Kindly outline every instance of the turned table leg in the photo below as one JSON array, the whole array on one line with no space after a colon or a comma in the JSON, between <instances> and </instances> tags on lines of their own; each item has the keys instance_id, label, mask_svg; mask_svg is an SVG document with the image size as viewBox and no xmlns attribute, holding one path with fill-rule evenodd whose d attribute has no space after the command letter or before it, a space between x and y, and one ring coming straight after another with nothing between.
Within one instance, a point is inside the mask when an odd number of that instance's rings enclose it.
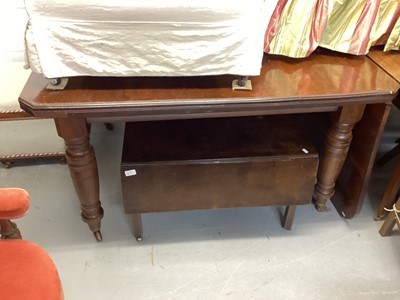
<instances>
[{"instance_id":1,"label":"turned table leg","mask_svg":"<svg viewBox=\"0 0 400 300\"><path fill-rule=\"evenodd\" d=\"M366 105L350 105L341 107L338 110L333 116L332 124L327 134L325 142L325 148L321 158L318 170L317 181L314 190L314 199L316 206L319 211L326 211L327 210L326 202L331 199L335 191L335 186L336 180L344 164L352 139L352 131L355 124L361 119Z\"/></svg>"},{"instance_id":2,"label":"turned table leg","mask_svg":"<svg viewBox=\"0 0 400 300\"><path fill-rule=\"evenodd\" d=\"M59 118L55 119L58 135L64 139L66 146L66 155L67 161L74 186L81 204L82 216L82 220L87 223L90 229L94 234L97 241L102 241L100 229L103 212L99 198L99 181L95 153L93 148L89 141L89 134L87 128L86 119L79 117L71 117L67 118Z\"/></svg>"}]
</instances>

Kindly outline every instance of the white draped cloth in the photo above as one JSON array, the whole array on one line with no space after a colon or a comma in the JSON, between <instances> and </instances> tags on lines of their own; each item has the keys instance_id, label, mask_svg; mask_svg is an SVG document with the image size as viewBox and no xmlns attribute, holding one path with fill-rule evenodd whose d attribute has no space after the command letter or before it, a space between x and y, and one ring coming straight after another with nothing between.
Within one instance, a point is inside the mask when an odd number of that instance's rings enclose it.
<instances>
[{"instance_id":1,"label":"white draped cloth","mask_svg":"<svg viewBox=\"0 0 400 300\"><path fill-rule=\"evenodd\" d=\"M25 0L29 19L25 36L27 65L35 72L44 74L46 78L80 76L84 75L95 76L192 76L229 74L259 76L262 62L264 35L277 0L253 0L249 1L235 0L112 0Z\"/></svg>"}]
</instances>

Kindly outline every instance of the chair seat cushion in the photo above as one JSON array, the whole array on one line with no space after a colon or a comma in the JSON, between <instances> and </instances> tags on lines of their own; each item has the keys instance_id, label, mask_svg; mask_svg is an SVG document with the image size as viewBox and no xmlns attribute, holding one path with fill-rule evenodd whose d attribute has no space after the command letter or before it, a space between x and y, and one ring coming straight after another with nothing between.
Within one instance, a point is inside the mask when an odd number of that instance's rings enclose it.
<instances>
[{"instance_id":1,"label":"chair seat cushion","mask_svg":"<svg viewBox=\"0 0 400 300\"><path fill-rule=\"evenodd\" d=\"M27 299L34 300L38 299L42 300L51 299L63 299L63 293L58 273L56 268L52 260L44 250L35 244L24 240L2 240L0 243L0 283L1 299L5 300L9 300Z\"/></svg>"},{"instance_id":2,"label":"chair seat cushion","mask_svg":"<svg viewBox=\"0 0 400 300\"><path fill-rule=\"evenodd\" d=\"M28 210L30 203L30 198L28 193L24 189L18 188L0 188L0 219L14 219L19 218L25 215Z\"/></svg>"}]
</instances>

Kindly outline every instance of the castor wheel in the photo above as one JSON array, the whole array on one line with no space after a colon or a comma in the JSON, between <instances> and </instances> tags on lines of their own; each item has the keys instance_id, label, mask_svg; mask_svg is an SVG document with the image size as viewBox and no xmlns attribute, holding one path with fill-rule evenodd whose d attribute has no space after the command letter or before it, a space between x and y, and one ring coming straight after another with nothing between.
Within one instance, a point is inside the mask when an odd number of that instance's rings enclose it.
<instances>
[{"instance_id":1,"label":"castor wheel","mask_svg":"<svg viewBox=\"0 0 400 300\"><path fill-rule=\"evenodd\" d=\"M112 131L114 129L114 125L111 123L104 123L105 126L107 130Z\"/></svg>"},{"instance_id":2,"label":"castor wheel","mask_svg":"<svg viewBox=\"0 0 400 300\"><path fill-rule=\"evenodd\" d=\"M13 222L8 220L3 220L2 219L1 224L2 227L0 231L1 233L1 239L21 239L22 237L20 231L17 226L16 223Z\"/></svg>"},{"instance_id":3,"label":"castor wheel","mask_svg":"<svg viewBox=\"0 0 400 300\"><path fill-rule=\"evenodd\" d=\"M48 80L50 84L54 85L55 86L59 85L61 82L62 81L61 78L49 78Z\"/></svg>"},{"instance_id":4,"label":"castor wheel","mask_svg":"<svg viewBox=\"0 0 400 300\"><path fill-rule=\"evenodd\" d=\"M46 85L46 89L51 90L62 90L66 87L68 82L68 78L47 78L48 84Z\"/></svg>"},{"instance_id":5,"label":"castor wheel","mask_svg":"<svg viewBox=\"0 0 400 300\"><path fill-rule=\"evenodd\" d=\"M384 214L382 215L378 215L374 217L374 221L381 221L385 219L387 215L388 214Z\"/></svg>"},{"instance_id":6,"label":"castor wheel","mask_svg":"<svg viewBox=\"0 0 400 300\"><path fill-rule=\"evenodd\" d=\"M1 163L5 166L5 168L9 169L13 166L14 162L12 161L6 161Z\"/></svg>"},{"instance_id":7,"label":"castor wheel","mask_svg":"<svg viewBox=\"0 0 400 300\"><path fill-rule=\"evenodd\" d=\"M95 237L97 242L101 242L102 240L102 235L100 231L96 231L95 233L94 231L94 235Z\"/></svg>"},{"instance_id":8,"label":"castor wheel","mask_svg":"<svg viewBox=\"0 0 400 300\"><path fill-rule=\"evenodd\" d=\"M326 204L316 204L316 207L317 211L322 212L328 212L330 211L330 207L329 209Z\"/></svg>"},{"instance_id":9,"label":"castor wheel","mask_svg":"<svg viewBox=\"0 0 400 300\"><path fill-rule=\"evenodd\" d=\"M15 228L13 232L7 235L3 235L2 234L1 239L21 239L21 233L19 229L17 228Z\"/></svg>"}]
</instances>

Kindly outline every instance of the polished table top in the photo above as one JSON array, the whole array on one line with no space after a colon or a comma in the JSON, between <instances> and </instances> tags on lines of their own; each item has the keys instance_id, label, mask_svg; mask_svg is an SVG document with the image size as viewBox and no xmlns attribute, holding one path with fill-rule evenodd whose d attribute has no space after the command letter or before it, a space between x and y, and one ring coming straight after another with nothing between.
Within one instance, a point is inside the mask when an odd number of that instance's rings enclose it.
<instances>
[{"instance_id":1,"label":"polished table top","mask_svg":"<svg viewBox=\"0 0 400 300\"><path fill-rule=\"evenodd\" d=\"M368 57L373 61L391 76L400 83L400 51L395 51L383 52L380 46L376 48L372 48L370 52L368 53ZM400 94L393 100L393 104L399 108L400 108Z\"/></svg>"},{"instance_id":2,"label":"polished table top","mask_svg":"<svg viewBox=\"0 0 400 300\"><path fill-rule=\"evenodd\" d=\"M400 51L394 51L384 52L379 48L374 48L368 53L368 57L372 60L383 69L390 75L399 82L400 82Z\"/></svg>"},{"instance_id":3,"label":"polished table top","mask_svg":"<svg viewBox=\"0 0 400 300\"><path fill-rule=\"evenodd\" d=\"M139 113L163 114L165 109L176 109L176 114L182 113L189 114L195 112L203 113L222 112L229 107L230 111L237 105L239 110L246 106L251 105L258 109L297 108L315 110L316 106L326 110L335 110L338 106L358 103L361 98L363 103L390 102L400 85L367 57L358 57L324 51L321 50L304 59L293 59L277 56L268 56L264 58L261 76L251 78L253 91L233 91L231 87L232 81L238 76L209 76L205 77L161 78L114 78L84 77L69 78L68 86L62 91L46 90L47 80L38 74L32 74L20 97L21 106L30 113L39 116L61 117L79 113L89 115L93 113L114 114L132 114Z\"/></svg>"}]
</instances>

